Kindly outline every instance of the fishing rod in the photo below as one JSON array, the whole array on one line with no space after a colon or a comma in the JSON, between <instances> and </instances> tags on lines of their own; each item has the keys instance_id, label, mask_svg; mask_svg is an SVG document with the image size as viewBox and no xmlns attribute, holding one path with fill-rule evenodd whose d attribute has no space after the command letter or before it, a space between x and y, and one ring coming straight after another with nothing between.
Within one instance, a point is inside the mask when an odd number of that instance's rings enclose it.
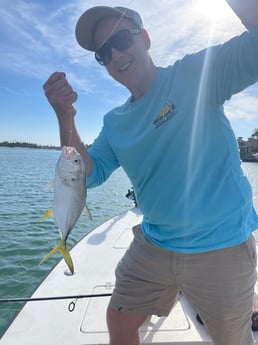
<instances>
[{"instance_id":1,"label":"fishing rod","mask_svg":"<svg viewBox=\"0 0 258 345\"><path fill-rule=\"evenodd\" d=\"M113 294L111 293L104 293L102 294L96 294L76 295L59 296L45 297L41 297L21 298L8 298L0 299L0 303L5 303L24 302L33 302L44 301L59 300L63 300L72 299L72 302L69 303L68 308L69 312L73 312L75 309L76 303L78 299L90 298L109 297Z\"/></svg>"},{"instance_id":2,"label":"fishing rod","mask_svg":"<svg viewBox=\"0 0 258 345\"><path fill-rule=\"evenodd\" d=\"M77 295L57 296L47 297L43 297L15 298L6 298L0 299L0 303L20 302L29 302L42 301L59 300L74 299L74 300L78 299L89 298L108 297L109 297L113 294L109 293L105 293L101 294L95 294Z\"/></svg>"}]
</instances>

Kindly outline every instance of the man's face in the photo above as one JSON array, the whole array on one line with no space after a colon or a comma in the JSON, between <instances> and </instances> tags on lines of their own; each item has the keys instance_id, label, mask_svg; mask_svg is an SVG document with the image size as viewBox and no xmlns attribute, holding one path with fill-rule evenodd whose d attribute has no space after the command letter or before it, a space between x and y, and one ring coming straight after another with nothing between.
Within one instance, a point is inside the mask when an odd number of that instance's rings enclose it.
<instances>
[{"instance_id":1,"label":"man's face","mask_svg":"<svg viewBox=\"0 0 258 345\"><path fill-rule=\"evenodd\" d=\"M143 30L139 30L139 34L132 35L132 45L128 48L121 51L112 47L112 57L109 63L105 66L112 77L125 86L133 93L133 90L143 82L145 73L148 71L148 67L150 63L150 58L148 51L150 42L147 33ZM101 47L108 39L121 30L126 29L132 30L137 28L129 20L124 18L118 24L118 19L114 17L109 17L102 20L95 29L94 38L96 47Z\"/></svg>"}]
</instances>

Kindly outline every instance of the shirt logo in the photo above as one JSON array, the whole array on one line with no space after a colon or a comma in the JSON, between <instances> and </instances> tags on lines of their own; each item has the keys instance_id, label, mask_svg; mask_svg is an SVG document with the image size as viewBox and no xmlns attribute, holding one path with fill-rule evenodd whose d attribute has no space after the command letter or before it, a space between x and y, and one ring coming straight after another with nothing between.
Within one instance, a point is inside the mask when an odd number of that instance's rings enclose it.
<instances>
[{"instance_id":1,"label":"shirt logo","mask_svg":"<svg viewBox=\"0 0 258 345\"><path fill-rule=\"evenodd\" d=\"M153 125L154 125L156 129L160 127L163 124L169 119L173 116L174 116L176 112L176 108L174 104L170 105L166 103L163 107L162 109L155 120L154 119Z\"/></svg>"}]
</instances>

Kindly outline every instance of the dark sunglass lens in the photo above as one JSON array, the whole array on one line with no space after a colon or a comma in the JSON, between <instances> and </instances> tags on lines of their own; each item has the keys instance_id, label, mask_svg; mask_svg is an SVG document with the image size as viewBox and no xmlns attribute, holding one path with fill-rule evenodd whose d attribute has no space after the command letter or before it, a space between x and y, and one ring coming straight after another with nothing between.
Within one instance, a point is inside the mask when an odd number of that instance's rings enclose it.
<instances>
[{"instance_id":1,"label":"dark sunglass lens","mask_svg":"<svg viewBox=\"0 0 258 345\"><path fill-rule=\"evenodd\" d=\"M95 58L99 64L102 64L100 65L104 66L104 63L102 59L98 54L99 53L95 52Z\"/></svg>"},{"instance_id":2,"label":"dark sunglass lens","mask_svg":"<svg viewBox=\"0 0 258 345\"><path fill-rule=\"evenodd\" d=\"M128 29L124 29L119 31L115 34L100 48L95 52L95 57L98 62L102 65L106 65L111 61L112 57L112 48L114 48L120 51L126 50L127 49L131 46L133 42L132 34Z\"/></svg>"},{"instance_id":3,"label":"dark sunglass lens","mask_svg":"<svg viewBox=\"0 0 258 345\"><path fill-rule=\"evenodd\" d=\"M112 51L109 42L108 42L105 44L99 49L95 52L95 57L98 62L102 65L106 65L111 61L112 57Z\"/></svg>"},{"instance_id":4,"label":"dark sunglass lens","mask_svg":"<svg viewBox=\"0 0 258 345\"><path fill-rule=\"evenodd\" d=\"M132 45L132 36L129 30L125 29L120 31L111 38L110 41L111 46L120 51L124 50L128 48Z\"/></svg>"}]
</instances>

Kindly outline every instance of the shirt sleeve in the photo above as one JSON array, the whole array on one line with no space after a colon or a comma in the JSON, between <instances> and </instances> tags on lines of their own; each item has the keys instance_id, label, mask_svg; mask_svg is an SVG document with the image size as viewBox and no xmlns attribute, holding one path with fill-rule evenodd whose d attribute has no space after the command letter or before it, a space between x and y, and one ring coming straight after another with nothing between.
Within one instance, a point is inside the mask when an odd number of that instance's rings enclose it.
<instances>
[{"instance_id":1,"label":"shirt sleeve","mask_svg":"<svg viewBox=\"0 0 258 345\"><path fill-rule=\"evenodd\" d=\"M258 81L258 28L253 28L217 47L213 61L210 83L213 87L210 94L215 97L214 101L218 104L223 104L226 100L230 99L232 95L236 94Z\"/></svg>"},{"instance_id":2,"label":"shirt sleeve","mask_svg":"<svg viewBox=\"0 0 258 345\"><path fill-rule=\"evenodd\" d=\"M87 187L92 188L100 185L105 182L115 169L116 170L120 165L120 164L111 147L110 146L108 141L106 137L104 128L102 128L101 132L88 151L93 161L93 166L92 171L90 175L87 179Z\"/></svg>"}]
</instances>

